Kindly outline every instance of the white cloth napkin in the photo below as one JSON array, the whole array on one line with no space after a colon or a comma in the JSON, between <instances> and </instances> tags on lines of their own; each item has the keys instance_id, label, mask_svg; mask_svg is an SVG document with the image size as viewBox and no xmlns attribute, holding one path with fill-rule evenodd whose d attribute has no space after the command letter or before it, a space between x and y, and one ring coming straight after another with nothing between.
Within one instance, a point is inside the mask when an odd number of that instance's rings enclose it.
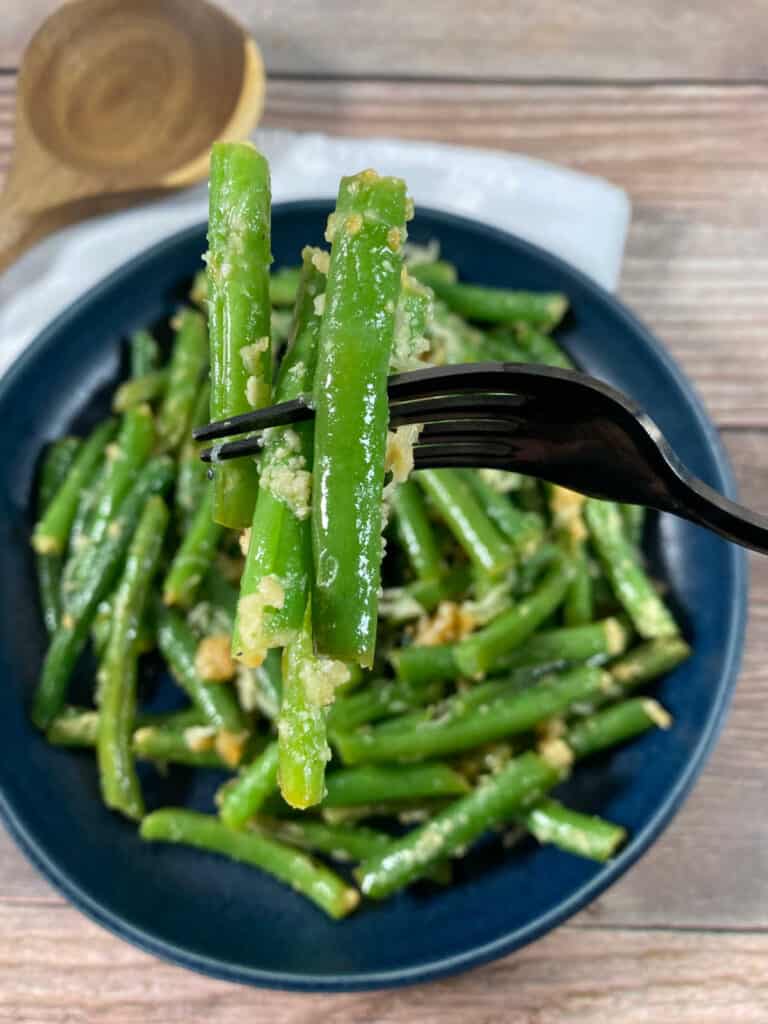
<instances>
[{"instance_id":1,"label":"white cloth napkin","mask_svg":"<svg viewBox=\"0 0 768 1024\"><path fill-rule=\"evenodd\" d=\"M335 196L340 175L369 167L405 178L415 202L465 215L517 234L561 256L611 291L617 284L631 207L625 193L607 181L517 154L438 144L385 139L358 139L260 129L253 139L271 163L273 201ZM52 319L99 280L135 254L177 231L207 218L206 185L124 212L102 216L66 229L36 245L0 278L0 375Z\"/></svg>"}]
</instances>

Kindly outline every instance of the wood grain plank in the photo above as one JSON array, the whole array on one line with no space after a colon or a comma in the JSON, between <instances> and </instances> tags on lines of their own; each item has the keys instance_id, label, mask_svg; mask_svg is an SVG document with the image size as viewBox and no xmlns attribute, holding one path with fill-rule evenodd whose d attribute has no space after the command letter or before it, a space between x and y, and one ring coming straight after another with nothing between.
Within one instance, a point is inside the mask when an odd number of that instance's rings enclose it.
<instances>
[{"instance_id":1,"label":"wood grain plank","mask_svg":"<svg viewBox=\"0 0 768 1024\"><path fill-rule=\"evenodd\" d=\"M220 5L240 18L259 42L271 74L495 78L571 78L592 79L705 78L751 79L765 75L764 28L765 7L762 0L742 0L736 5L716 0L638 0L633 4L599 0L561 0L556 4L510 4L505 0L481 0L471 6L452 0L436 5L394 0L384 4L368 4L345 0L293 0L291 4L245 0L219 0ZM61 0L5 0L0 62L6 67L16 67L25 44L41 20L60 5Z\"/></svg>"},{"instance_id":2,"label":"wood grain plank","mask_svg":"<svg viewBox=\"0 0 768 1024\"><path fill-rule=\"evenodd\" d=\"M275 126L353 134L395 135L515 150L604 176L626 189L635 205L620 293L666 343L698 385L716 421L723 426L768 426L768 347L762 342L768 325L768 206L765 183L768 178L768 87L649 86L645 87L477 85L418 83L272 81L268 96L266 123ZM6 166L12 138L13 77L0 78L0 170Z\"/></svg>"},{"instance_id":3,"label":"wood grain plank","mask_svg":"<svg viewBox=\"0 0 768 1024\"><path fill-rule=\"evenodd\" d=\"M600 1024L613 1019L625 1024L672 1021L676 1024L720 1024L727 1019L746 1024L764 1024L768 1007L768 975L765 970L765 937L746 934L676 934L663 931L614 932L567 926L518 954L455 978L402 990L344 995L311 996L253 990L196 976L145 955L79 918L71 908L7 907L0 916L0 1022L47 1024L106 1021L112 1024L195 1024L212 1019L218 1024L300 1024L321 1018L326 1024L400 1024L417 1020L420 1024L465 1024L467 1020L513 1024Z\"/></svg>"}]
</instances>

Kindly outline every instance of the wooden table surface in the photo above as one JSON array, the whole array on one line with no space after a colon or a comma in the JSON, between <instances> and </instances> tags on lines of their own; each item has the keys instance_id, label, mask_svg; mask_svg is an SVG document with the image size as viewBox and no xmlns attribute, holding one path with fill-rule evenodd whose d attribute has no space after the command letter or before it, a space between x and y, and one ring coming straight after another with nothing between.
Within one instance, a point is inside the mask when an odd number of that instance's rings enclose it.
<instances>
[{"instance_id":1,"label":"wooden table surface","mask_svg":"<svg viewBox=\"0 0 768 1024\"><path fill-rule=\"evenodd\" d=\"M557 4L391 0L385 3L229 0L224 5L246 21L264 50L270 78L265 124L354 135L385 134L511 149L605 176L628 191L634 210L620 290L622 296L661 337L699 388L732 456L744 499L757 508L768 503L768 69L765 56L766 0L558 0ZM338 996L307 996L256 991L200 977L153 959L112 937L68 906L0 833L0 1022L100 1022L142 1024L324 1021L329 1024L469 1021L550 1024L766 1022L768 1018L768 642L768 560L752 559L751 623L740 682L726 730L693 795L662 839L630 874L572 922L518 954L454 979L400 991ZM0 31L0 167L5 169L12 145L15 72L25 41L57 0L4 0Z\"/></svg>"}]
</instances>

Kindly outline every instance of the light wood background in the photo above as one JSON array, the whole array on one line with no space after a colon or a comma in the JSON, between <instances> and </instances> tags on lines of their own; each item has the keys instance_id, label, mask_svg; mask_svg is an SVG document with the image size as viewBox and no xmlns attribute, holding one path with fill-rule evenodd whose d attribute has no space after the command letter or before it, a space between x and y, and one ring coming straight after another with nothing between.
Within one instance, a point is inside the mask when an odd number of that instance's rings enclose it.
<instances>
[{"instance_id":1,"label":"light wood background","mask_svg":"<svg viewBox=\"0 0 768 1024\"><path fill-rule=\"evenodd\" d=\"M271 77L266 116L268 125L351 134L388 134L508 148L603 175L628 190L635 208L621 285L621 295L657 332L699 387L732 455L745 502L768 507L768 63L766 51L767 0L567 0L536 4L521 0L342 2L229 0L223 5L247 22L263 49ZM767 1022L768 1012L768 560L753 559L750 636L735 704L721 742L695 792L664 837L630 874L581 916L521 953L455 979L397 992L318 997L259 992L201 978L155 960L114 939L65 904L0 833L0 1022L147 1024L323 1021L332 1024L475 1021L544 1024ZM0 22L0 170L6 166L12 145L15 72L24 43L57 0L3 0Z\"/></svg>"}]
</instances>

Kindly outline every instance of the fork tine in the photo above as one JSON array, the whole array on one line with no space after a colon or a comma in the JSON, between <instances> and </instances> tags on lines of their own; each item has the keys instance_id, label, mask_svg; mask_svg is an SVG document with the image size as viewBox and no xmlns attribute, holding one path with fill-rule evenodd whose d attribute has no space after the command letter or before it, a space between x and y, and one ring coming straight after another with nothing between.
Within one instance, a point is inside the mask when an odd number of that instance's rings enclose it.
<instances>
[{"instance_id":1,"label":"fork tine","mask_svg":"<svg viewBox=\"0 0 768 1024\"><path fill-rule=\"evenodd\" d=\"M449 395L432 396L414 400L394 400L390 406L390 426L395 427L410 423L426 423L446 420L477 419L494 419L498 422L513 423L519 420L529 400L519 395Z\"/></svg>"},{"instance_id":2,"label":"fork tine","mask_svg":"<svg viewBox=\"0 0 768 1024\"><path fill-rule=\"evenodd\" d=\"M500 418L520 407L536 392L535 384L545 379L568 377L568 371L526 364L485 363L427 368L390 376L388 384L392 426L441 419L443 410L455 417L477 415L477 402ZM305 395L293 400L200 426L193 430L193 437L199 441L215 440L275 426L283 426L311 419L314 414L310 396ZM477 396L474 400L470 397L473 392Z\"/></svg>"},{"instance_id":3,"label":"fork tine","mask_svg":"<svg viewBox=\"0 0 768 1024\"><path fill-rule=\"evenodd\" d=\"M214 463L226 461L240 457L256 455L262 451L263 444L260 436L254 435L233 441L213 445L209 448L203 449L200 453L201 460L206 463Z\"/></svg>"},{"instance_id":4,"label":"fork tine","mask_svg":"<svg viewBox=\"0 0 768 1024\"><path fill-rule=\"evenodd\" d=\"M509 451L510 424L501 422L497 419L488 419L478 418L473 420L469 419L451 420L427 423L421 432L416 443L420 445L431 444L449 444L457 441L486 442L504 444Z\"/></svg>"},{"instance_id":5,"label":"fork tine","mask_svg":"<svg viewBox=\"0 0 768 1024\"><path fill-rule=\"evenodd\" d=\"M481 444L473 443L455 443L414 446L414 469L439 468L488 468L509 469L510 463L508 451L498 449L485 442Z\"/></svg>"},{"instance_id":6,"label":"fork tine","mask_svg":"<svg viewBox=\"0 0 768 1024\"><path fill-rule=\"evenodd\" d=\"M315 414L307 395L295 399L198 427L193 430L193 437L198 441L214 440L256 430L261 430L274 426L282 426L311 419Z\"/></svg>"}]
</instances>

